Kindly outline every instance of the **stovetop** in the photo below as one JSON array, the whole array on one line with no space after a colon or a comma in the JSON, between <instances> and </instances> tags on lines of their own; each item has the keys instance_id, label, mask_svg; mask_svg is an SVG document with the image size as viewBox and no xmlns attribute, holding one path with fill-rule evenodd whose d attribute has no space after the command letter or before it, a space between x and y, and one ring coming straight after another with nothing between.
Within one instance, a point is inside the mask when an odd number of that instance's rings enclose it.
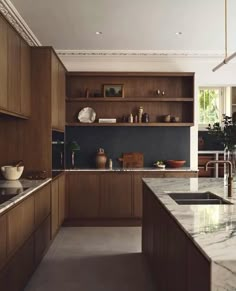
<instances>
[{"instance_id":1,"label":"stovetop","mask_svg":"<svg viewBox=\"0 0 236 291\"><path fill-rule=\"evenodd\" d=\"M27 187L0 187L0 204L1 204L11 199L15 196L19 195L20 194L29 188Z\"/></svg>"}]
</instances>

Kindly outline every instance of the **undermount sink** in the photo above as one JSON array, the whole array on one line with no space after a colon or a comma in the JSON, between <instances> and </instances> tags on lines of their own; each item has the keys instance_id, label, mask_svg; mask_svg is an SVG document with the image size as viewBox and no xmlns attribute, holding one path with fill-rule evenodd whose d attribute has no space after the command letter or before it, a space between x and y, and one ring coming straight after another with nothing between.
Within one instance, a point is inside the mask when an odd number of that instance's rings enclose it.
<instances>
[{"instance_id":1,"label":"undermount sink","mask_svg":"<svg viewBox=\"0 0 236 291\"><path fill-rule=\"evenodd\" d=\"M234 203L232 203L210 192L204 192L200 193L200 192L195 193L191 192L186 192L184 193L170 193L169 195L177 204L182 205L221 205L226 204L230 205Z\"/></svg>"}]
</instances>

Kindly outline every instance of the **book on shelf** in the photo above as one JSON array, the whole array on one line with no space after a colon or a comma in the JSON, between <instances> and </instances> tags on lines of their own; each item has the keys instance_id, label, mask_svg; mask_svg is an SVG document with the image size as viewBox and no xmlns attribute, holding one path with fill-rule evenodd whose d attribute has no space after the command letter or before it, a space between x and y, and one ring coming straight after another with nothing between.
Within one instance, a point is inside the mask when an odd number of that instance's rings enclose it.
<instances>
[{"instance_id":1,"label":"book on shelf","mask_svg":"<svg viewBox=\"0 0 236 291\"><path fill-rule=\"evenodd\" d=\"M98 121L100 123L116 123L117 122L116 118L99 118Z\"/></svg>"}]
</instances>

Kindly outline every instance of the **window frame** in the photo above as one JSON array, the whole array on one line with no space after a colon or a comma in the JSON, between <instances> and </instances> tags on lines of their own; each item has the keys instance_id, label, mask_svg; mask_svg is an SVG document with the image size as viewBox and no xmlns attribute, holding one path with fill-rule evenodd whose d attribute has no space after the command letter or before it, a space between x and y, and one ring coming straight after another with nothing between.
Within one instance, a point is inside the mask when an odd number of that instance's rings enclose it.
<instances>
[{"instance_id":1,"label":"window frame","mask_svg":"<svg viewBox=\"0 0 236 291\"><path fill-rule=\"evenodd\" d=\"M221 116L225 113L226 109L226 88L222 86L199 86L198 89L198 127L200 131L202 131L207 130L208 124L200 123L200 109L199 98L199 94L200 90L220 90L220 97L219 112L219 116ZM221 123L221 119L219 122Z\"/></svg>"}]
</instances>

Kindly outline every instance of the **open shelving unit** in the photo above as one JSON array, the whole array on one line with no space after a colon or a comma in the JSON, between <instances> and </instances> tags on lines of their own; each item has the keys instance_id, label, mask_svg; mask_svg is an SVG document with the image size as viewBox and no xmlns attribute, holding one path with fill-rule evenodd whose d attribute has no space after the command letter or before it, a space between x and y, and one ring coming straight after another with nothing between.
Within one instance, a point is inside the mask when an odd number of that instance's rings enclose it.
<instances>
[{"instance_id":1,"label":"open shelving unit","mask_svg":"<svg viewBox=\"0 0 236 291\"><path fill-rule=\"evenodd\" d=\"M171 126L175 127L180 126L187 126L189 127L194 125L194 73L173 73L119 72L75 72L67 74L67 88L66 111L67 126L153 126ZM103 84L122 84L124 87L124 97L103 97ZM148 113L150 119L150 123L132 123L122 122L124 116L127 117L131 113L134 115L138 114L138 109L141 105L144 109L144 113ZM79 123L77 117L80 110L85 107L92 107L96 113L97 122L91 123ZM176 116L180 118L180 122L164 122L164 115ZM98 118L116 118L118 123L97 123ZM164 91L164 95L157 95L156 90ZM86 92L88 93L86 98Z\"/></svg>"}]
</instances>

